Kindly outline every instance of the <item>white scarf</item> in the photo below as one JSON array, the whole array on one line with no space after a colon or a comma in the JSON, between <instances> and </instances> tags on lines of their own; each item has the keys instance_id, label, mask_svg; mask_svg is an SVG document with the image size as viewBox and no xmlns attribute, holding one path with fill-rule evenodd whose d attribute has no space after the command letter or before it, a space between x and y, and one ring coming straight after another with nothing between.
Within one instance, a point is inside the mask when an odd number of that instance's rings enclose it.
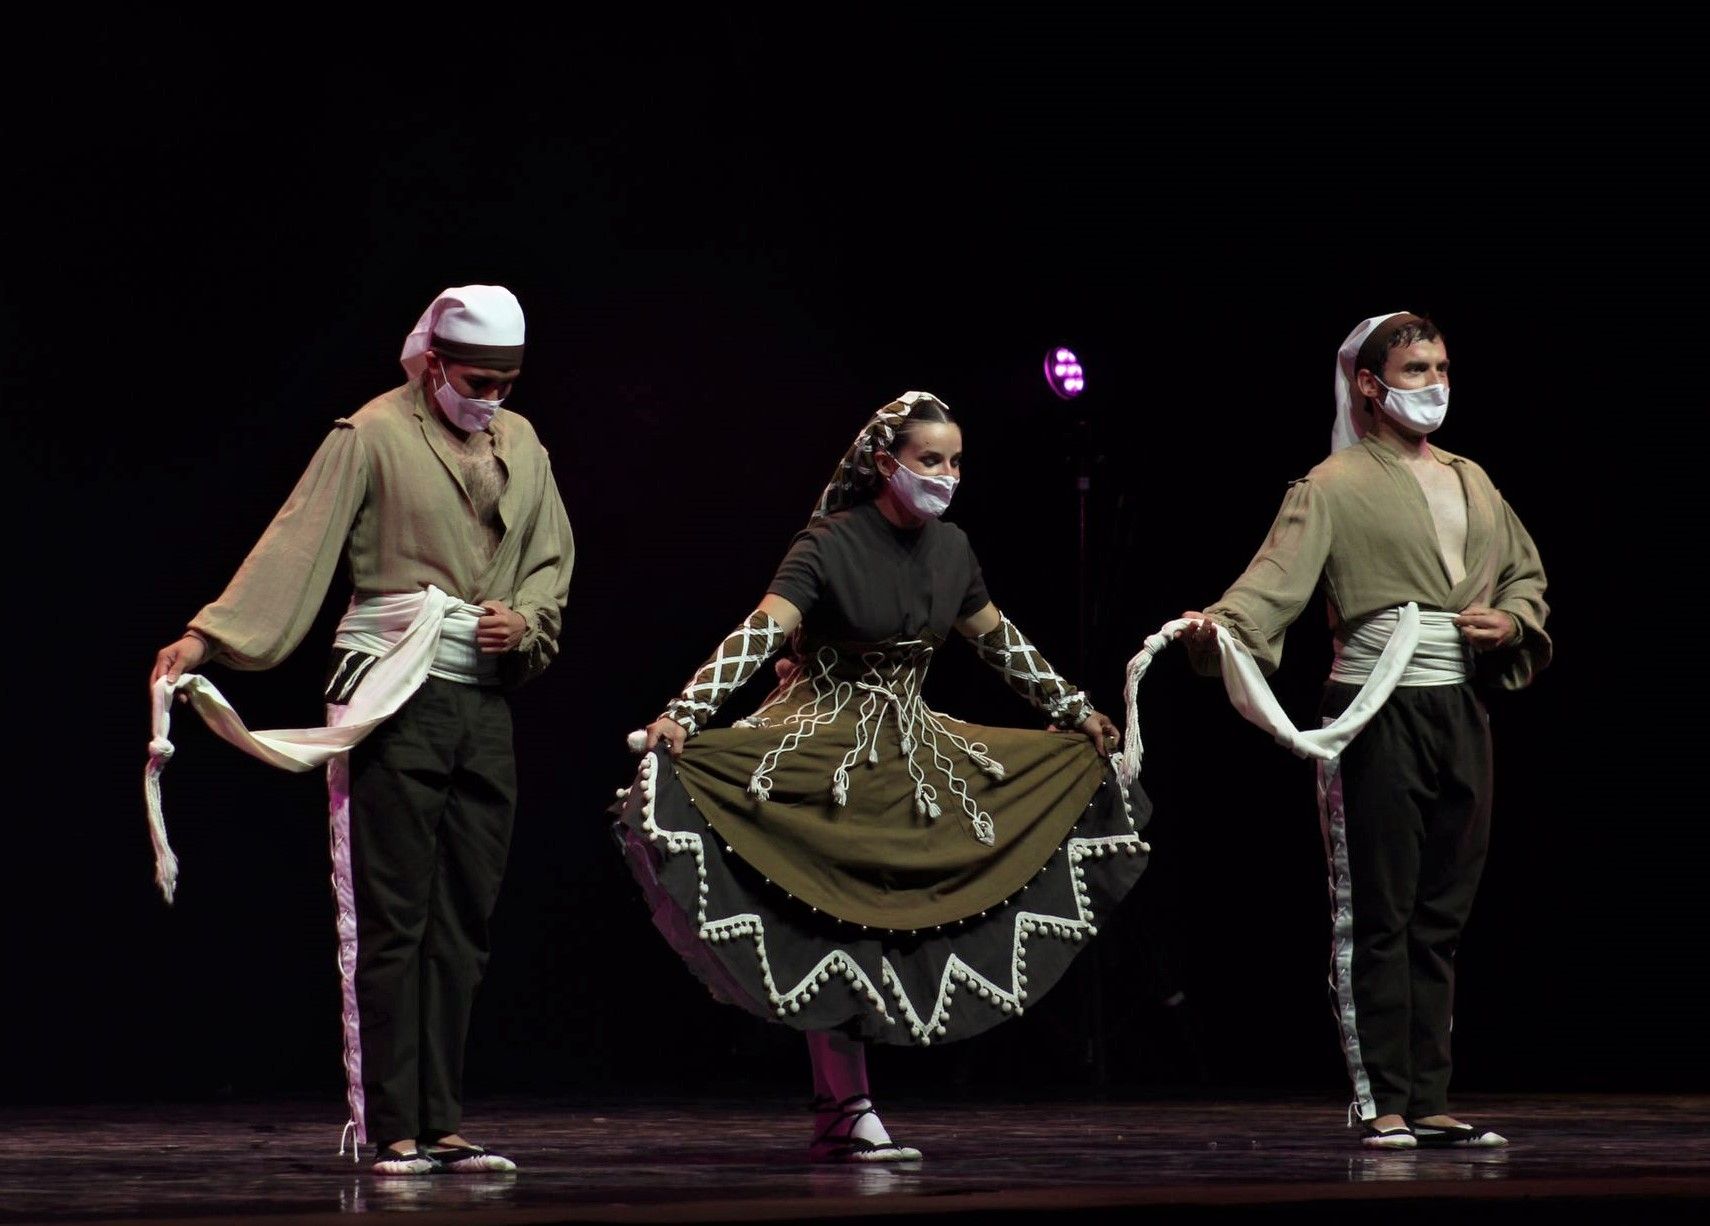
<instances>
[{"instance_id":1,"label":"white scarf","mask_svg":"<svg viewBox=\"0 0 1710 1226\"><path fill-rule=\"evenodd\" d=\"M1347 336L1339 349L1335 377L1335 415L1331 439L1331 453L1338 452L1359 442L1364 432L1362 425L1352 412L1355 397L1359 394L1355 385L1356 365L1360 348L1372 332L1385 321L1398 315L1411 314L1405 311L1388 313L1364 320Z\"/></svg>"},{"instance_id":2,"label":"white scarf","mask_svg":"<svg viewBox=\"0 0 1710 1226\"><path fill-rule=\"evenodd\" d=\"M435 298L407 336L400 355L400 363L411 380L419 378L426 366L426 355L435 337L467 344L508 347L524 345L525 323L520 305L511 291L502 286L467 285L445 289Z\"/></svg>"},{"instance_id":3,"label":"white scarf","mask_svg":"<svg viewBox=\"0 0 1710 1226\"><path fill-rule=\"evenodd\" d=\"M1426 687L1457 684L1467 680L1471 673L1470 649L1456 623L1456 613L1428 609L1419 613L1420 627L1418 642L1397 685L1402 688ZM1402 614L1401 608L1390 608L1370 616L1335 641L1335 656L1328 680L1336 683L1362 685L1369 679L1392 639Z\"/></svg>"},{"instance_id":4,"label":"white scarf","mask_svg":"<svg viewBox=\"0 0 1710 1226\"><path fill-rule=\"evenodd\" d=\"M1323 728L1301 731L1294 726L1280 706L1254 659L1226 628L1214 623L1223 681L1230 700L1243 717L1271 734L1276 741L1299 756L1330 760L1336 758L1372 718L1403 679L1420 643L1420 610L1411 601L1397 612L1394 629L1353 701L1341 714ZM1126 787L1138 777L1143 755L1137 704L1138 685L1155 655L1199 619L1175 619L1150 636L1127 667L1125 747L1115 763L1119 778Z\"/></svg>"},{"instance_id":5,"label":"white scarf","mask_svg":"<svg viewBox=\"0 0 1710 1226\"><path fill-rule=\"evenodd\" d=\"M379 648L379 658L367 671L337 726L251 731L209 678L193 672L156 682L145 787L150 833L156 860L156 881L168 902L172 901L178 874L176 857L168 844L158 778L175 750L169 738L173 694L182 692L207 725L225 741L273 766L299 773L314 769L355 746L373 729L397 712L431 675L458 681L479 676L474 636L476 621L486 612L430 585L424 592L374 597L348 610L335 643L343 647Z\"/></svg>"}]
</instances>

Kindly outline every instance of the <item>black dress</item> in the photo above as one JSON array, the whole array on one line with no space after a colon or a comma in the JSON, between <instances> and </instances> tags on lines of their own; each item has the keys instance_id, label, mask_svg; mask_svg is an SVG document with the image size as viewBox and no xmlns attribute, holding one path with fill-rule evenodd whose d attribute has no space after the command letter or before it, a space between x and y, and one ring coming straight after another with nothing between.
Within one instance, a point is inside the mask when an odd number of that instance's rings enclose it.
<instances>
[{"instance_id":1,"label":"black dress","mask_svg":"<svg viewBox=\"0 0 1710 1226\"><path fill-rule=\"evenodd\" d=\"M919 697L926 667L955 624L989 603L977 562L961 529L934 519L912 531L897 529L869 502L814 522L800 534L769 588L804 612L772 696L738 725L693 737L675 762L662 749L648 753L617 807L617 833L661 931L719 999L803 1029L843 1031L878 1041L923 1045L970 1036L1022 1011L1052 986L1144 870L1148 849L1139 835L1150 809L1138 786L1125 791L1084 734L981 727L932 711Z\"/></svg>"}]
</instances>

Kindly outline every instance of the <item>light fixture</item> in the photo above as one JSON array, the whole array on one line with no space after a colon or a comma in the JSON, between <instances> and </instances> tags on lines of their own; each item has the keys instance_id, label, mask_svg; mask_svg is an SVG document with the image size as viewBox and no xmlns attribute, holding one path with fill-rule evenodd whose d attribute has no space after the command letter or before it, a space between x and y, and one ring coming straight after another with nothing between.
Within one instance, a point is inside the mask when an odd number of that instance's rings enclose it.
<instances>
[{"instance_id":1,"label":"light fixture","mask_svg":"<svg viewBox=\"0 0 1710 1226\"><path fill-rule=\"evenodd\" d=\"M1044 362L1044 371L1047 384L1055 395L1064 400L1072 400L1084 391L1085 383L1083 367L1075 353L1067 347L1055 346L1047 352Z\"/></svg>"}]
</instances>

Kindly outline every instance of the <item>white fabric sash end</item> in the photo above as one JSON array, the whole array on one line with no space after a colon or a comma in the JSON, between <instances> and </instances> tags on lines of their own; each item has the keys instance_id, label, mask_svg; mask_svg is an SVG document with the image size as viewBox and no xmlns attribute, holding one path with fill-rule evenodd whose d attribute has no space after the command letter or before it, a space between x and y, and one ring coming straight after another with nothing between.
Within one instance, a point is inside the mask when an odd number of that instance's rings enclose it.
<instances>
[{"instance_id":1,"label":"white fabric sash end","mask_svg":"<svg viewBox=\"0 0 1710 1226\"><path fill-rule=\"evenodd\" d=\"M160 775L175 750L169 738L173 695L180 692L212 731L234 746L275 767L294 772L310 771L354 747L373 729L400 709L431 674L458 680L462 658L474 654L474 621L485 612L430 585L424 592L376 598L352 609L345 621L360 619L364 632L397 627L376 641L384 649L346 705L344 717L337 726L251 731L213 682L199 673L184 673L175 682L162 678L154 686L151 741L144 782L150 835L156 862L155 880L169 904L173 900L178 874L177 860L168 843L161 802ZM441 648L458 642L448 661L440 661Z\"/></svg>"},{"instance_id":2,"label":"white fabric sash end","mask_svg":"<svg viewBox=\"0 0 1710 1226\"><path fill-rule=\"evenodd\" d=\"M1299 757L1334 760L1382 706L1402 679L1420 640L1420 610L1411 602L1397 611L1394 629L1375 660L1357 696L1344 712L1324 727L1303 731L1295 727L1280 706L1254 659L1224 626L1216 625L1216 638L1225 690L1237 711ZM1198 619L1175 619L1145 640L1142 650L1127 664L1125 745L1116 762L1117 775L1126 788L1138 777L1143 757L1137 702L1138 685L1155 655Z\"/></svg>"}]
</instances>

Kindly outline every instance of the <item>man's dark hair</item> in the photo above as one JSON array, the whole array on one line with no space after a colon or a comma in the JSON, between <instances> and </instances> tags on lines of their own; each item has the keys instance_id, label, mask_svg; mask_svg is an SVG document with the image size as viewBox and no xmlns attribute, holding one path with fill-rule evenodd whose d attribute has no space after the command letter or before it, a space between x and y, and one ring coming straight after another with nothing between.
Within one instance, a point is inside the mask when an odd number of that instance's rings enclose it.
<instances>
[{"instance_id":1,"label":"man's dark hair","mask_svg":"<svg viewBox=\"0 0 1710 1226\"><path fill-rule=\"evenodd\" d=\"M1435 341L1441 339L1441 333L1433 321L1426 317L1414 315L1402 315L1378 325L1362 344L1355 361L1355 371L1368 370L1380 379L1387 364L1388 353L1398 347L1405 347L1420 341Z\"/></svg>"}]
</instances>

